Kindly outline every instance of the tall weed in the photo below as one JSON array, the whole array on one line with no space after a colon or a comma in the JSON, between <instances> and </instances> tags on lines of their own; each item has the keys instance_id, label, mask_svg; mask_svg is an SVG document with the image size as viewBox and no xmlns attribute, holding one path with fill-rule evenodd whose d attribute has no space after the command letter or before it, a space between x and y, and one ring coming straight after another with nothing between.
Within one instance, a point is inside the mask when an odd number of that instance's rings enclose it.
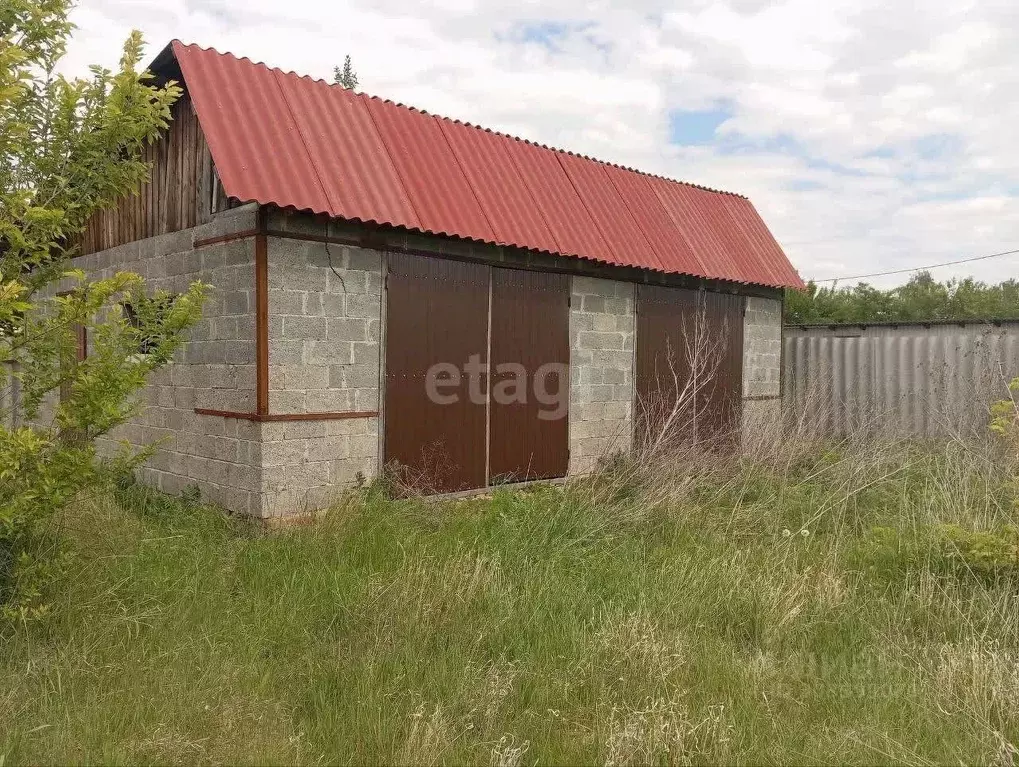
<instances>
[{"instance_id":1,"label":"tall weed","mask_svg":"<svg viewBox=\"0 0 1019 767\"><path fill-rule=\"evenodd\" d=\"M1002 760L1019 740L1014 664L1019 652L1019 575L1013 571L1014 465L989 445L815 440L798 435L751 444L742 451L709 453L674 445L654 455L615 456L592 476L521 490L500 488L488 497L427 502L414 496L392 501L372 487L350 496L315 525L270 533L223 517L197 502L172 501L131 485L78 506L62 520L74 550L70 576L42 623L15 631L0 648L0 757L5 764L66 762L475 763L514 766L537 763L676 764L751 762L969 763Z\"/></svg>"}]
</instances>

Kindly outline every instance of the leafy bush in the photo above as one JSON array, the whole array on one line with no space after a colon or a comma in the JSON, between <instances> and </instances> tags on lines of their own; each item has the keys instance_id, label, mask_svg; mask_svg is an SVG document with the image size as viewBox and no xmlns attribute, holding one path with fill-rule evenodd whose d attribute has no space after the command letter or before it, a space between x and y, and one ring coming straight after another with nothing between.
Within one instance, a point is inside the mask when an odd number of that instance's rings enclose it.
<instances>
[{"instance_id":1,"label":"leafy bush","mask_svg":"<svg viewBox=\"0 0 1019 767\"><path fill-rule=\"evenodd\" d=\"M889 526L874 526L858 541L853 551L853 558L857 566L866 571L888 579L901 578L911 572L916 573L925 572L954 578L976 576L983 578L1011 577L1019 575L1019 527L1008 524L985 530L973 530L954 523L941 523L928 527L919 527L906 533Z\"/></svg>"},{"instance_id":2,"label":"leafy bush","mask_svg":"<svg viewBox=\"0 0 1019 767\"><path fill-rule=\"evenodd\" d=\"M990 429L1014 447L1019 446L1019 404L1015 400L1015 396L1019 389L1019 378L1013 378L1008 385L1008 398L999 401L992 404L990 412L991 416Z\"/></svg>"},{"instance_id":3,"label":"leafy bush","mask_svg":"<svg viewBox=\"0 0 1019 767\"><path fill-rule=\"evenodd\" d=\"M0 410L0 618L27 620L45 612L44 585L60 568L51 521L57 511L82 492L96 487L108 470L129 468L147 456L147 450L99 460L94 443L136 412L135 396L151 372L168 363L201 312L206 288L197 282L180 295L147 294L142 277L127 272L92 280L71 266L78 240L92 214L137 188L150 172L140 153L169 123L171 106L181 92L174 82L152 86L150 74L137 70L144 50L139 32L128 37L118 72L94 67L89 79L68 79L55 73L73 26L67 18L71 0L6 0L0 4L0 392L19 392L13 413Z\"/></svg>"},{"instance_id":4,"label":"leafy bush","mask_svg":"<svg viewBox=\"0 0 1019 767\"><path fill-rule=\"evenodd\" d=\"M942 544L942 553L946 560L960 565L976 573L993 575L1014 573L1019 565L1019 528L1014 525L1005 525L993 530L975 531L966 529L954 524L946 524L939 527Z\"/></svg>"}]
</instances>

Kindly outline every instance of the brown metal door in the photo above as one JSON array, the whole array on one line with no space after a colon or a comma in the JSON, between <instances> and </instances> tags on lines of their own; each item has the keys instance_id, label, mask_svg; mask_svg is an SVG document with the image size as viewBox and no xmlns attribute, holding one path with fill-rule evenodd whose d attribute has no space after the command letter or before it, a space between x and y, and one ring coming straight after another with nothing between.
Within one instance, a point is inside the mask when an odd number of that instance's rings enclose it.
<instances>
[{"instance_id":1,"label":"brown metal door","mask_svg":"<svg viewBox=\"0 0 1019 767\"><path fill-rule=\"evenodd\" d=\"M696 292L655 286L637 285L635 366L636 376L636 438L639 445L646 446L661 440L666 432L669 440L694 441L696 400L691 393L697 388L693 375L693 362L686 343L694 338L693 331L696 320Z\"/></svg>"},{"instance_id":2,"label":"brown metal door","mask_svg":"<svg viewBox=\"0 0 1019 767\"><path fill-rule=\"evenodd\" d=\"M743 297L733 295L642 285L638 287L636 355L636 380L637 402L636 436L640 444L647 445L655 441L696 442L735 435L741 413L742 391Z\"/></svg>"},{"instance_id":3,"label":"brown metal door","mask_svg":"<svg viewBox=\"0 0 1019 767\"><path fill-rule=\"evenodd\" d=\"M716 350L717 363L714 374L710 376L702 393L702 405L698 420L698 437L702 439L716 439L721 441L723 447L733 445L733 440L738 441L742 412L743 318L745 301L744 297L731 294L706 292L702 294L706 324L717 337L725 340Z\"/></svg>"},{"instance_id":4,"label":"brown metal door","mask_svg":"<svg viewBox=\"0 0 1019 767\"><path fill-rule=\"evenodd\" d=\"M399 464L402 479L423 492L446 492L485 487L487 376L471 373L470 362L487 363L489 268L479 265L414 255L390 254L387 288L386 369L384 446L387 465Z\"/></svg>"},{"instance_id":5,"label":"brown metal door","mask_svg":"<svg viewBox=\"0 0 1019 767\"><path fill-rule=\"evenodd\" d=\"M491 339L492 381L490 412L490 484L565 476L568 468L569 331L569 279L566 275L498 268L492 270Z\"/></svg>"}]
</instances>

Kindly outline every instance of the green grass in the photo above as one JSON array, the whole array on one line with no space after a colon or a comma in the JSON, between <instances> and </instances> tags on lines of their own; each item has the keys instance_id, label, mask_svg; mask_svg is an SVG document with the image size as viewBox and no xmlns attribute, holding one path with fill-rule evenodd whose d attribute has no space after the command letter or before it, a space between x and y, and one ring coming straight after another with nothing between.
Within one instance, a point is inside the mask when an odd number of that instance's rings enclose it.
<instances>
[{"instance_id":1,"label":"green grass","mask_svg":"<svg viewBox=\"0 0 1019 767\"><path fill-rule=\"evenodd\" d=\"M617 464L596 480L457 502L391 501L367 491L315 525L272 532L227 519L209 509L130 489L80 503L62 519L74 559L44 622L7 631L0 639L0 763L446 763L517 764L1008 763L1019 733L1019 582L1009 562L976 569L944 547L939 525L991 531L1013 521L1013 468L960 445L782 449L778 454L735 462L680 457L652 467Z\"/></svg>"}]
</instances>

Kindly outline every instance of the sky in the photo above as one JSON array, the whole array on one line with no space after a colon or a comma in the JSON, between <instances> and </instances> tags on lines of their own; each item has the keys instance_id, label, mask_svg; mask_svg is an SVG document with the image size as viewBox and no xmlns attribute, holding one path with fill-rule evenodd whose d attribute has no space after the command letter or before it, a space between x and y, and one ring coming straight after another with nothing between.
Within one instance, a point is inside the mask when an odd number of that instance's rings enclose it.
<instances>
[{"instance_id":1,"label":"sky","mask_svg":"<svg viewBox=\"0 0 1019 767\"><path fill-rule=\"evenodd\" d=\"M843 278L1019 249L1019 152L1013 139L1019 127L1018 98L1019 3L1009 0L974 3L955 0L694 0L606 2L587 0L417 0L81 0L72 17L78 26L62 66L66 74L86 74L89 64L115 65L123 40L133 27L143 31L151 59L173 37L329 80L333 67L350 53L363 91L547 144L678 179L748 195L804 279ZM1019 275L1018 255L933 270L938 279L972 276L991 283ZM909 274L867 279L883 288L903 283Z\"/></svg>"}]
</instances>

